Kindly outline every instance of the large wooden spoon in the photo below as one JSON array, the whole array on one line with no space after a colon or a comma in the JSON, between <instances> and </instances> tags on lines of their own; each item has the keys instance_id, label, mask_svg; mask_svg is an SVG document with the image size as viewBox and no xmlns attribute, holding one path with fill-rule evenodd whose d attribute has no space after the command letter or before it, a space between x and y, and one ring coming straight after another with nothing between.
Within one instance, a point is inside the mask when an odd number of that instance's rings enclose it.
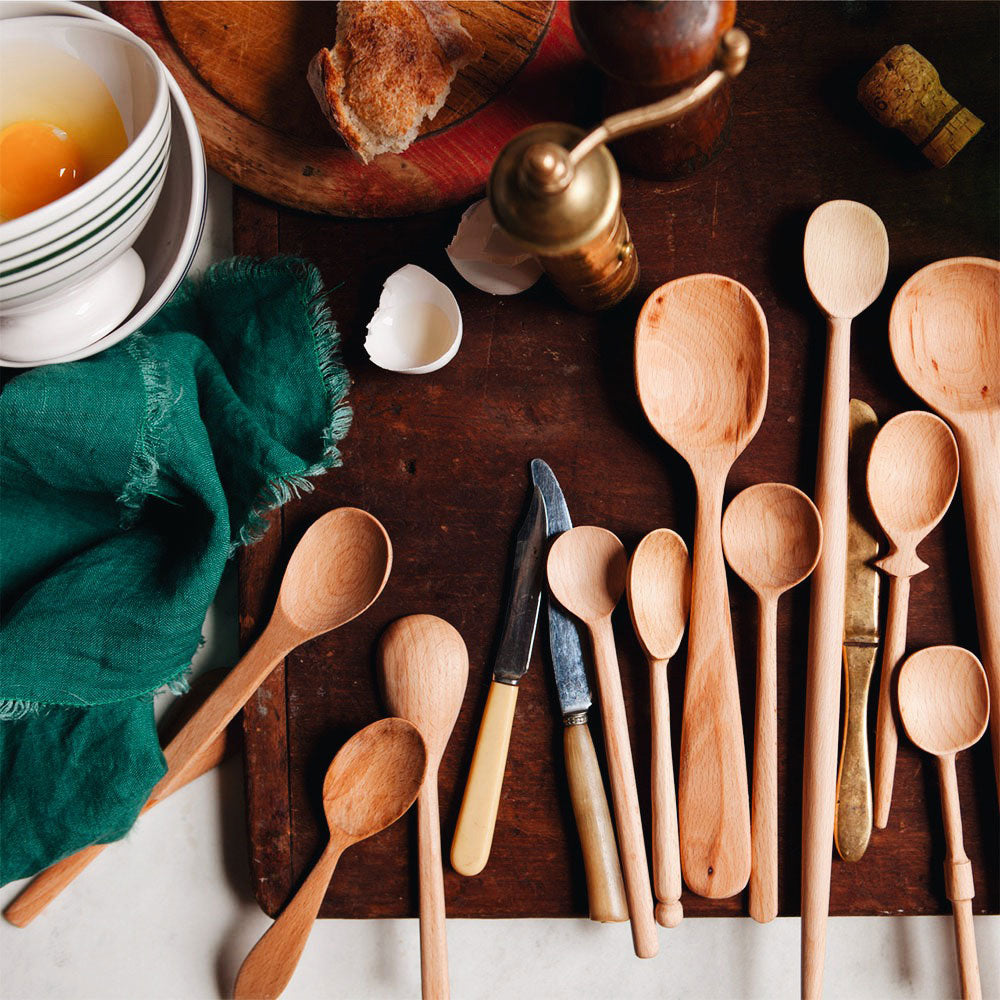
<instances>
[{"instance_id":1,"label":"large wooden spoon","mask_svg":"<svg viewBox=\"0 0 1000 1000\"><path fill-rule=\"evenodd\" d=\"M804 244L805 276L814 299L827 318L828 331L825 374L821 410L815 498L823 526L825 544L812 580L807 676L803 778L802 921L802 995L817 998L822 991L836 802L837 749L847 556L850 332L852 320L876 301L884 285L888 266L888 240L883 223L872 209L854 201L831 201L817 207L807 223Z\"/></svg>"},{"instance_id":2,"label":"large wooden spoon","mask_svg":"<svg viewBox=\"0 0 1000 1000\"><path fill-rule=\"evenodd\" d=\"M359 731L344 744L329 766L323 785L323 804L331 836L327 846L296 894L243 961L234 986L234 1000L270 1000L279 996L292 978L340 856L346 849L384 829L401 817L416 799L424 779L427 763L425 744L416 727L400 718L382 719Z\"/></svg>"},{"instance_id":3,"label":"large wooden spoon","mask_svg":"<svg viewBox=\"0 0 1000 1000\"><path fill-rule=\"evenodd\" d=\"M732 500L722 520L723 549L730 565L758 598L758 632L751 827L752 861L749 891L749 913L759 923L774 920L778 911L777 686L777 608L780 595L803 581L815 569L822 546L822 526L818 511L810 499L797 488L781 483L763 483L745 489Z\"/></svg>"},{"instance_id":4,"label":"large wooden spoon","mask_svg":"<svg viewBox=\"0 0 1000 1000\"><path fill-rule=\"evenodd\" d=\"M952 902L962 995L965 1000L979 1000L981 992L971 901L974 896L973 872L963 844L960 803L955 764L956 753L970 747L982 737L989 719L990 699L986 675L979 660L967 650L953 646L937 646L924 649L909 657L899 670L898 699L901 717L908 736L919 747L937 758L939 780L948 853L945 862L945 892Z\"/></svg>"},{"instance_id":5,"label":"large wooden spoon","mask_svg":"<svg viewBox=\"0 0 1000 1000\"><path fill-rule=\"evenodd\" d=\"M651 713L651 773L653 886L658 903L655 910L657 922L666 927L676 927L684 916L681 902L682 884L677 823L677 812L671 741L667 664L679 647L688 619L690 604L691 570L687 547L679 535L668 529L657 529L646 535L640 542L629 562L626 584L626 594L635 632L649 662Z\"/></svg>"},{"instance_id":6,"label":"large wooden spoon","mask_svg":"<svg viewBox=\"0 0 1000 1000\"><path fill-rule=\"evenodd\" d=\"M941 520L951 503L959 478L959 457L956 442L946 423L932 413L912 410L892 418L877 435L870 454L867 475L867 490L872 509L890 543L890 552L876 564L889 575L889 598L878 705L875 753L875 825L882 829L888 824L898 741L893 705L895 674L905 650L910 578L928 567L916 554L917 546Z\"/></svg>"},{"instance_id":7,"label":"large wooden spoon","mask_svg":"<svg viewBox=\"0 0 1000 1000\"><path fill-rule=\"evenodd\" d=\"M890 344L897 369L909 386L950 423L957 440L962 466L962 490L980 645L991 693L991 738L998 798L1000 794L1000 587L996 573L1000 560L1000 313L1000 262L982 258L964 257L936 262L915 273L903 286L895 299L890 316Z\"/></svg>"},{"instance_id":8,"label":"large wooden spoon","mask_svg":"<svg viewBox=\"0 0 1000 1000\"><path fill-rule=\"evenodd\" d=\"M658 939L635 776L611 616L625 589L627 562L624 547L614 534L599 527L577 527L559 536L548 553L547 572L551 593L566 609L585 624L592 640L614 813L635 953L642 958L654 957L658 951Z\"/></svg>"},{"instance_id":9,"label":"large wooden spoon","mask_svg":"<svg viewBox=\"0 0 1000 1000\"><path fill-rule=\"evenodd\" d=\"M743 285L722 276L703 274L674 280L653 292L640 313L636 331L635 370L639 400L653 428L690 464L697 491L690 625L678 782L679 835L684 880L693 891L707 897L727 897L742 891L750 875L750 821L745 753L730 613L720 530L724 487L729 468L758 430L765 408L768 379L768 341L766 319L755 297Z\"/></svg>"},{"instance_id":10,"label":"large wooden spoon","mask_svg":"<svg viewBox=\"0 0 1000 1000\"><path fill-rule=\"evenodd\" d=\"M418 803L421 977L423 1000L445 1000L450 995L445 906L438 797L438 776L439 766L462 705L468 679L469 663L466 647L459 632L447 622L431 615L412 615L395 621L379 640L378 659L383 696L390 711L416 725L427 746L427 775Z\"/></svg>"},{"instance_id":11,"label":"large wooden spoon","mask_svg":"<svg viewBox=\"0 0 1000 1000\"><path fill-rule=\"evenodd\" d=\"M164 750L168 772L153 789L146 808L168 796L198 773L204 753L277 664L291 651L304 642L347 623L367 609L381 593L390 572L392 557L391 544L383 526L370 513L354 508L340 508L323 515L306 531L290 558L270 623L249 651ZM37 876L3 913L10 922L23 927L39 913L107 846L98 843L55 864Z\"/></svg>"}]
</instances>

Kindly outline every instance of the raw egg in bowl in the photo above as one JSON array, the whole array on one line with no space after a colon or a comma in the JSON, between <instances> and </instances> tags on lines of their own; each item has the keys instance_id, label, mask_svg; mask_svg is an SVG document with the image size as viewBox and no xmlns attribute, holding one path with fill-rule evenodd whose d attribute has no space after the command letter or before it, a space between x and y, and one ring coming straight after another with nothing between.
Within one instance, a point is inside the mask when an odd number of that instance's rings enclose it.
<instances>
[{"instance_id":1,"label":"raw egg in bowl","mask_svg":"<svg viewBox=\"0 0 1000 1000\"><path fill-rule=\"evenodd\" d=\"M144 288L143 262L131 248L153 210L165 179L170 147L171 114L169 92L163 68L150 48L121 26L72 17L29 17L0 20L0 356L13 361L38 363L90 344L120 324L131 312Z\"/></svg>"}]
</instances>

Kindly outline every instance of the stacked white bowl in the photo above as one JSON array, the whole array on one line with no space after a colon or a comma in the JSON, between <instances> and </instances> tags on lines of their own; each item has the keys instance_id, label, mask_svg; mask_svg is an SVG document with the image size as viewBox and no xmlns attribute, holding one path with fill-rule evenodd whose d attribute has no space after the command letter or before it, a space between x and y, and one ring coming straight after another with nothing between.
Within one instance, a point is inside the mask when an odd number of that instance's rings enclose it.
<instances>
[{"instance_id":1,"label":"stacked white bowl","mask_svg":"<svg viewBox=\"0 0 1000 1000\"><path fill-rule=\"evenodd\" d=\"M5 48L33 40L57 47L85 63L103 80L120 112L128 140L127 148L109 165L73 192L20 217L0 224L0 365L19 367L77 359L104 350L141 326L165 303L187 272L200 239L205 209L206 173L204 155L192 114L179 88L150 47L130 32L94 9L68 2L19 2L0 5L0 60Z\"/></svg>"}]
</instances>

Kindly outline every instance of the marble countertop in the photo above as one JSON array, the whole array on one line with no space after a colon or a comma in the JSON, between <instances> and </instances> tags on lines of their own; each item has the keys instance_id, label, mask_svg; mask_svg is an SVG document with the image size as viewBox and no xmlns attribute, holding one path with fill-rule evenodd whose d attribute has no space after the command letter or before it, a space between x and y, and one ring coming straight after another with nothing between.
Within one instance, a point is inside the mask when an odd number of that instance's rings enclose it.
<instances>
[{"instance_id":1,"label":"marble countertop","mask_svg":"<svg viewBox=\"0 0 1000 1000\"><path fill-rule=\"evenodd\" d=\"M184 789L142 819L126 840L105 853L26 930L0 922L0 995L4 1000L194 998L229 996L240 962L270 923L251 895L244 821L241 760L236 759ZM660 932L660 955L646 962L633 957L628 924L600 925L584 920L451 920L448 927L452 995L458 1000L538 1000L667 997L714 998L795 996L799 985L799 920L787 917L762 926L749 919L699 918ZM825 990L827 998L950 997L959 995L951 917L849 917L829 920ZM285 998L385 1000L420 996L418 925L415 920L341 921L318 921ZM194 669L233 664L236 653L235 581L229 572L205 623L206 644ZM197 269L231 253L231 188L221 177L210 176L209 214ZM975 918L984 996L1000 997L1000 916ZM7 905L21 886L15 883L0 889L0 905Z\"/></svg>"}]
</instances>

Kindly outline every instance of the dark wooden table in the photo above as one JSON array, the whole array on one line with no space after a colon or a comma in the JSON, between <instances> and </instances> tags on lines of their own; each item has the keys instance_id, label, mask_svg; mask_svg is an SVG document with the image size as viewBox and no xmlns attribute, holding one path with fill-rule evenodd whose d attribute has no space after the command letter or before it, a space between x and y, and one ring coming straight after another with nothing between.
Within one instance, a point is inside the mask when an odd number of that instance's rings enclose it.
<instances>
[{"instance_id":1,"label":"dark wooden table","mask_svg":"<svg viewBox=\"0 0 1000 1000\"><path fill-rule=\"evenodd\" d=\"M236 249L251 254L297 253L318 263L327 279L354 383L355 424L344 446L345 467L317 480L316 491L275 514L269 535L241 557L241 630L247 642L264 626L288 552L314 517L337 505L366 507L386 525L396 551L393 572L384 595L365 617L296 651L252 700L245 715L249 828L255 892L265 910L275 913L312 863L326 837L320 805L321 776L347 735L381 715L373 656L377 636L393 618L416 611L439 614L457 626L468 644L472 669L466 699L440 773L444 849L450 842L498 638L512 539L528 496L528 460L543 456L560 477L575 523L606 525L631 549L648 529L667 525L692 538L693 488L687 466L651 432L638 406L632 383L632 334L638 307L656 286L677 276L709 270L747 284L763 305L770 327L770 396L763 426L730 475L726 499L750 483L773 479L813 488L825 327L803 281L801 247L805 220L818 202L853 198L871 205L885 221L892 250L888 280L882 297L854 325L851 392L873 404L881 420L921 404L896 375L887 344L887 316L903 280L929 261L960 255L998 256L998 6L993 3L741 3L740 22L753 37L750 63L737 85L729 146L711 165L676 183L624 178L624 204L643 268L637 296L610 313L588 317L570 311L546 283L512 300L479 294L454 273L444 253L460 209L393 221L353 221L307 216L238 192L235 205ZM551 668L537 651L518 703L507 776L490 864L471 880L445 872L449 914L455 916L567 916L587 913L582 866L566 789ZM831 907L834 914L947 913L942 872L944 845L934 767L903 740L891 820L857 865L834 861ZM935 63L946 87L988 123L984 131L944 170L933 170L904 138L874 124L855 101L856 81L884 51L907 41ZM363 352L364 330L387 274L409 261L428 268L456 290L466 329L458 358L437 374L410 379L373 368ZM808 586L783 599L779 615L779 684L781 913L798 913L803 713ZM907 646L949 642L978 646L959 500L921 551L931 568L913 580ZM344 856L324 907L324 916L382 917L416 914L415 826L404 821ZM988 743L984 741L958 759L966 843L976 873L976 912L998 912L998 822ZM615 622L644 819L649 822L647 670L623 606ZM754 605L742 583L729 577L747 747L752 743ZM704 901L685 893L687 914L743 914L746 900ZM684 679L682 646L670 675L676 753ZM580 91L577 120L590 123L598 114L596 91Z\"/></svg>"}]
</instances>

